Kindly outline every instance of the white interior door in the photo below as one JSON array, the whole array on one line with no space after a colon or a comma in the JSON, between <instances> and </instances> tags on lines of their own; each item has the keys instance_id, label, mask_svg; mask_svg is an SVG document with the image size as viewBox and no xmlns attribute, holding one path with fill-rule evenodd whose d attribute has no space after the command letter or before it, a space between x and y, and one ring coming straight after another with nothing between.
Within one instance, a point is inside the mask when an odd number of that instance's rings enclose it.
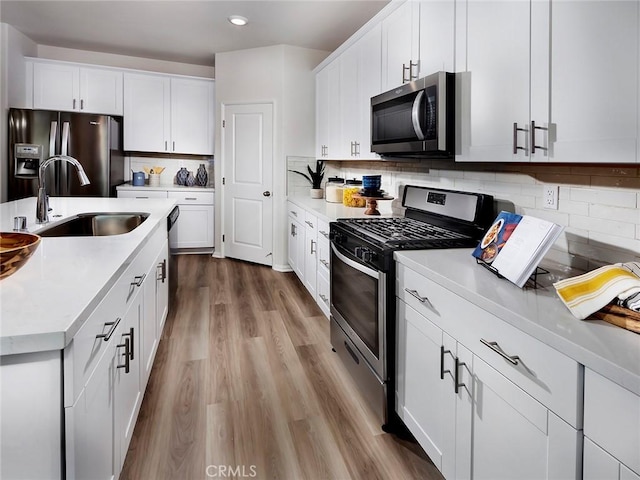
<instances>
[{"instance_id":1,"label":"white interior door","mask_svg":"<svg viewBox=\"0 0 640 480\"><path fill-rule=\"evenodd\" d=\"M273 143L273 106L269 104L250 104L248 105L223 105L223 112L224 198L224 252L225 256L267 265L272 265L273 224L272 187Z\"/></svg>"}]
</instances>

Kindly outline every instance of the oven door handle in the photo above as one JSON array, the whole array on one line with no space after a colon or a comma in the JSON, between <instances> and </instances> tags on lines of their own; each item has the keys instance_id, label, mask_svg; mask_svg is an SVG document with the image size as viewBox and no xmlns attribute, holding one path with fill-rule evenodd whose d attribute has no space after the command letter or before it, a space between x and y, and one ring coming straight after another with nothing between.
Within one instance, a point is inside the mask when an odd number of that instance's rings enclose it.
<instances>
[{"instance_id":1,"label":"oven door handle","mask_svg":"<svg viewBox=\"0 0 640 480\"><path fill-rule=\"evenodd\" d=\"M420 104L424 95L424 90L421 90L417 95L413 103L411 115L412 122L414 130L419 140L424 140L425 137L420 124L420 114L419 116L420 108Z\"/></svg>"},{"instance_id":2,"label":"oven door handle","mask_svg":"<svg viewBox=\"0 0 640 480\"><path fill-rule=\"evenodd\" d=\"M339 251L332 241L331 247L337 258L349 266L375 279L379 279L379 272L373 269L369 268L364 265L360 263L350 259L343 254L339 252Z\"/></svg>"}]
</instances>

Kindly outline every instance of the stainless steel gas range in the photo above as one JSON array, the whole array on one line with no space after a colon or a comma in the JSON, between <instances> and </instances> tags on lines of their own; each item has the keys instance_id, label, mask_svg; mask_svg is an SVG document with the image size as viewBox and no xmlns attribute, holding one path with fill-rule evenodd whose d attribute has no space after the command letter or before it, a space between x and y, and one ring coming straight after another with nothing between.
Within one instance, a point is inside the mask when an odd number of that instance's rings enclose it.
<instances>
[{"instance_id":1,"label":"stainless steel gas range","mask_svg":"<svg viewBox=\"0 0 640 480\"><path fill-rule=\"evenodd\" d=\"M352 375L360 390L380 420L384 431L398 431L401 424L395 412L395 358L396 304L394 251L412 249L451 248L474 247L494 218L493 197L489 195L417 186L405 186L402 203L406 210L404 217L383 217L338 219L330 224L331 256L331 344Z\"/></svg>"}]
</instances>

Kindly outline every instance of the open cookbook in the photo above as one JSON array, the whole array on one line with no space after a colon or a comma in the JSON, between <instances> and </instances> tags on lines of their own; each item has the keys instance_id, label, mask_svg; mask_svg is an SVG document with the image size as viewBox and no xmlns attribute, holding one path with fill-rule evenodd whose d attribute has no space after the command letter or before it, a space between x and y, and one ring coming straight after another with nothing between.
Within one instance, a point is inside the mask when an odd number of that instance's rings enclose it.
<instances>
[{"instance_id":1,"label":"open cookbook","mask_svg":"<svg viewBox=\"0 0 640 480\"><path fill-rule=\"evenodd\" d=\"M520 287L522 287L533 273L544 256L563 230L563 227L552 222L527 215L522 215L501 211L472 254L476 258L489 265L493 271Z\"/></svg>"}]
</instances>

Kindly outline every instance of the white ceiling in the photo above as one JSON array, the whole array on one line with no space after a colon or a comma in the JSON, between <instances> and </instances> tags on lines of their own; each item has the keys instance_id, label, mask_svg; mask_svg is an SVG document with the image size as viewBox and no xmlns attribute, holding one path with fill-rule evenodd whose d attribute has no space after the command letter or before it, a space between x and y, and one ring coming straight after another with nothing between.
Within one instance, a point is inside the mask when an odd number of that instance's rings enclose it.
<instances>
[{"instance_id":1,"label":"white ceiling","mask_svg":"<svg viewBox=\"0 0 640 480\"><path fill-rule=\"evenodd\" d=\"M116 0L106 1L82 0L68 1L46 0L0 0L0 21L11 25L38 44L203 65L214 66L214 53L281 44L330 51L334 50L387 4L390 0L279 0L233 1L211 0ZM233 13L249 18L249 24L244 27L232 26L226 18Z\"/></svg>"}]
</instances>

